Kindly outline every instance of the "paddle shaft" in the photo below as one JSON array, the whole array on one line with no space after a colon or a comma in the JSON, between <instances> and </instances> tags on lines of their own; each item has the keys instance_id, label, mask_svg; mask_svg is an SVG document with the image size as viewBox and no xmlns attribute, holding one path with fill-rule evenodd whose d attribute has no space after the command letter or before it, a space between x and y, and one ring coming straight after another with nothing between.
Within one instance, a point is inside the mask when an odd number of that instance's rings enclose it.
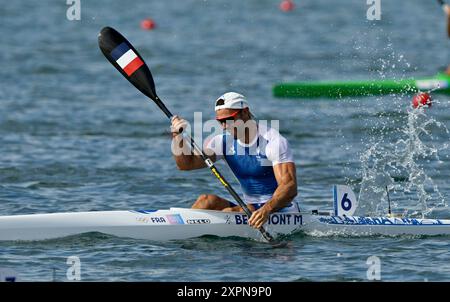
<instances>
[{"instance_id":1,"label":"paddle shaft","mask_svg":"<svg viewBox=\"0 0 450 302\"><path fill-rule=\"evenodd\" d=\"M189 141L191 147L201 156L205 163L216 177L234 198L244 211L246 215L250 218L252 213L244 202L237 193L216 168L211 160L204 152L195 142L193 138L184 132L183 137ZM153 100L157 105L165 114L172 121L173 115L164 104L157 95ZM262 226L259 230L265 239L270 242L275 240Z\"/></svg>"}]
</instances>

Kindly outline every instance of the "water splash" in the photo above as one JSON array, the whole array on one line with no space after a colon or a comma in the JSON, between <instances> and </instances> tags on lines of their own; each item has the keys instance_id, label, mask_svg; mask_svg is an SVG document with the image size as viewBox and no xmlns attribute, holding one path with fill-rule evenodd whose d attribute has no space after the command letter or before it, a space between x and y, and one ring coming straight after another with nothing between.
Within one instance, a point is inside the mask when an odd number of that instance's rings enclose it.
<instances>
[{"instance_id":1,"label":"water splash","mask_svg":"<svg viewBox=\"0 0 450 302\"><path fill-rule=\"evenodd\" d=\"M433 180L427 173L433 169L439 169L440 160L438 155L441 150L448 148L448 144L437 142L450 141L449 132L445 125L428 116L424 108L417 110L410 108L405 110L405 98L410 98L410 94L397 94L395 95L374 97L375 104L386 104L379 113L373 114L359 99L355 99L355 103L366 118L365 125L369 128L368 135L362 141L365 151L360 153L361 171L361 179L359 199L359 207L355 214L360 215L384 215L388 213L388 205L386 187L390 190L391 204L393 211L408 214L413 217L427 216L435 207L447 207L444 197ZM416 66L410 63L404 54L397 52L391 39L391 34L378 27L369 27L355 37L353 48L355 56L358 60L361 70L375 74L377 79L392 79L401 80L417 70Z\"/></svg>"},{"instance_id":2,"label":"water splash","mask_svg":"<svg viewBox=\"0 0 450 302\"><path fill-rule=\"evenodd\" d=\"M443 134L449 137L449 131L443 123L435 120L427 115L424 108L416 109L409 108L402 127L395 127L393 132L387 136L382 132L381 137L372 136L369 146L360 156L362 167L362 176L361 189L359 197L360 203L359 214L374 215L382 215L387 213L387 198L386 187L394 191L394 195L401 195L403 210L413 210L408 216L415 217L425 217L436 207L447 207L445 199L432 179L426 172L430 165L442 163L439 157L439 151L448 148L448 142L438 146L435 138ZM399 209L399 202L394 201L391 205L393 209Z\"/></svg>"}]
</instances>

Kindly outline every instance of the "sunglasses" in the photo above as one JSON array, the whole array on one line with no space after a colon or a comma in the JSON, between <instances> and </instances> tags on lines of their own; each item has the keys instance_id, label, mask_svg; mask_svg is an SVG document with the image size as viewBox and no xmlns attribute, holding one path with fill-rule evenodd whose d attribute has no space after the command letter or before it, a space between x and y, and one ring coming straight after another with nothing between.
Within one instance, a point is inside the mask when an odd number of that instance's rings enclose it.
<instances>
[{"instance_id":1,"label":"sunglasses","mask_svg":"<svg viewBox=\"0 0 450 302\"><path fill-rule=\"evenodd\" d=\"M216 119L219 123L223 124L227 122L228 121L235 121L235 117L242 111L240 110L237 111L233 113L228 116L224 117L216 117Z\"/></svg>"}]
</instances>

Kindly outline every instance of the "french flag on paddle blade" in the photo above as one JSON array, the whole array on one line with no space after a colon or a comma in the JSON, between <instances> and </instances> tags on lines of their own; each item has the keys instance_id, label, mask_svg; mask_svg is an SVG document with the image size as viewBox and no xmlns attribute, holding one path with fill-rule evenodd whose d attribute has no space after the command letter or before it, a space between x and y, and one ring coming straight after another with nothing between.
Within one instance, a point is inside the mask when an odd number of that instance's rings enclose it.
<instances>
[{"instance_id":1,"label":"french flag on paddle blade","mask_svg":"<svg viewBox=\"0 0 450 302\"><path fill-rule=\"evenodd\" d=\"M122 43L111 51L111 56L129 77L138 69L144 64L143 62L131 48L123 41Z\"/></svg>"}]
</instances>

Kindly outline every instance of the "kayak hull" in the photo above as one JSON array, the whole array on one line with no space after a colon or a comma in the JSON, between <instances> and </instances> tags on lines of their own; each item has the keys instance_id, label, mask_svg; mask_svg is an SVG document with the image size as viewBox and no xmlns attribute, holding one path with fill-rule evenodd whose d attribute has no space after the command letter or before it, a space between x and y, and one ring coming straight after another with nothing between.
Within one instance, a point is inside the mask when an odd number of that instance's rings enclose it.
<instances>
[{"instance_id":1,"label":"kayak hull","mask_svg":"<svg viewBox=\"0 0 450 302\"><path fill-rule=\"evenodd\" d=\"M0 216L0 240L29 241L53 239L90 232L98 232L119 237L160 241L188 239L208 235L223 237L228 237L232 236L264 241L261 234L256 230L248 226L246 214L239 213L230 213L218 211L172 208L167 210L137 211L111 211L41 214L9 216ZM307 234L323 236L336 235L356 236L377 235L397 236L402 235L426 235L430 236L443 235L450 235L450 220L416 219L377 217L335 216L327 215L306 214L295 212L273 213L265 227L273 236L288 235L302 231Z\"/></svg>"},{"instance_id":2,"label":"kayak hull","mask_svg":"<svg viewBox=\"0 0 450 302\"><path fill-rule=\"evenodd\" d=\"M261 234L256 230L248 226L246 215L229 213L218 211L197 210L173 208L169 210L145 211L113 211L43 214L8 216L0 217L0 240L42 240L58 238L90 232L98 232L120 237L161 241L192 238L207 235L226 237L233 236L262 240ZM281 234L289 234L299 228L300 222L286 223L274 226L274 231ZM278 213L271 219L277 223ZM291 215L287 213L282 215L284 220ZM295 215L301 216L297 212Z\"/></svg>"}]
</instances>

